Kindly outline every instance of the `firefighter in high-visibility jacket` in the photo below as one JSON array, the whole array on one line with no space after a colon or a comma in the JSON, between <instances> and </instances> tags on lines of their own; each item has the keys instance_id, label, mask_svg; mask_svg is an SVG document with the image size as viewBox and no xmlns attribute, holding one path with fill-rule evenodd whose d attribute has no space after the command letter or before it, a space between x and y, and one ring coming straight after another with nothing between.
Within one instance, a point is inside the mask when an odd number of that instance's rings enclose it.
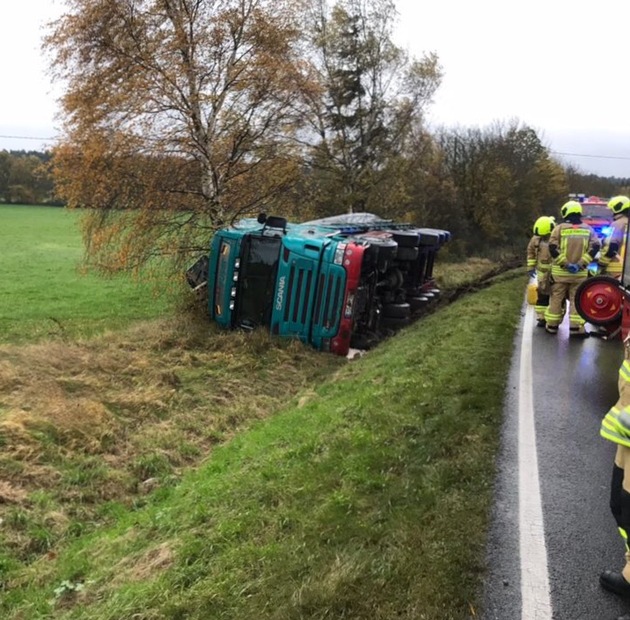
<instances>
[{"instance_id":1,"label":"firefighter in high-visibility jacket","mask_svg":"<svg viewBox=\"0 0 630 620\"><path fill-rule=\"evenodd\" d=\"M551 292L549 305L545 314L547 333L556 334L564 315L564 301L569 299L569 313L570 335L574 337L584 337L589 335L584 326L585 322L575 308L575 294L578 287L588 275L587 268L599 250L600 246L598 239L592 228L582 222L582 205L576 201L569 201L561 207L562 222L556 226L551 233L549 243L549 250L553 260L551 271Z\"/></svg>"},{"instance_id":2,"label":"firefighter in high-visibility jacket","mask_svg":"<svg viewBox=\"0 0 630 620\"><path fill-rule=\"evenodd\" d=\"M541 216L535 222L533 228L533 234L527 246L527 261L528 275L532 277L537 276L537 298L535 306L537 324L540 328L545 326L545 312L548 307L551 289L550 274L552 259L549 249L549 240L551 232L555 226L555 218L548 216Z\"/></svg>"},{"instance_id":3,"label":"firefighter in high-visibility jacket","mask_svg":"<svg viewBox=\"0 0 630 620\"><path fill-rule=\"evenodd\" d=\"M608 208L613 212L613 221L611 225L612 231L606 238L603 244L598 261L599 267L599 273L605 274L620 280L622 275L625 252L625 246L626 234L628 226L628 216L630 213L630 198L623 196L615 196L608 201Z\"/></svg>"},{"instance_id":4,"label":"firefighter in high-visibility jacket","mask_svg":"<svg viewBox=\"0 0 630 620\"><path fill-rule=\"evenodd\" d=\"M608 590L625 597L630 597L630 549L628 537L630 536L630 338L626 338L624 344L624 360L619 370L618 388L619 392L619 398L617 402L608 412L602 421L600 429L601 436L617 445L611 481L610 508L625 546L625 566L620 572L609 570L602 572L600 576L600 585Z\"/></svg>"}]
</instances>

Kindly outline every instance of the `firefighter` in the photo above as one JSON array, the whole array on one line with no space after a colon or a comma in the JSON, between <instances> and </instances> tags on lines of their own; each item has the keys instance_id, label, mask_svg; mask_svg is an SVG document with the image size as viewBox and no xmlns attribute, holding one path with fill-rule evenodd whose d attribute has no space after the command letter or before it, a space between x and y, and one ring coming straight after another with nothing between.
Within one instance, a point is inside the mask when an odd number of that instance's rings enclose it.
<instances>
[{"instance_id":1,"label":"firefighter","mask_svg":"<svg viewBox=\"0 0 630 620\"><path fill-rule=\"evenodd\" d=\"M600 576L600 583L602 587L619 595L630 598L630 550L628 538L630 534L630 336L624 340L624 360L619 370L618 388L619 392L619 397L616 403L608 412L602 421L600 429L601 436L617 445L612 474L611 483L610 508L625 546L625 566L620 572L609 570L604 571ZM626 620L630 620L630 616L623 616Z\"/></svg>"},{"instance_id":2,"label":"firefighter","mask_svg":"<svg viewBox=\"0 0 630 620\"><path fill-rule=\"evenodd\" d=\"M628 225L628 216L630 213L630 198L623 196L615 196L608 201L608 208L613 212L612 232L606 237L598 260L599 268L599 273L604 273L621 281L625 251L625 242Z\"/></svg>"},{"instance_id":3,"label":"firefighter","mask_svg":"<svg viewBox=\"0 0 630 620\"><path fill-rule=\"evenodd\" d=\"M549 250L549 236L555 225L555 218L548 216L541 216L534 222L533 233L527 248L527 265L529 278L537 276L537 298L535 309L537 320L538 327L545 327L545 312L549 304L549 297L551 289L550 276L551 263L552 259Z\"/></svg>"},{"instance_id":4,"label":"firefighter","mask_svg":"<svg viewBox=\"0 0 630 620\"><path fill-rule=\"evenodd\" d=\"M586 337L590 334L584 329L585 322L576 311L575 302L575 294L578 287L587 276L587 268L599 250L600 244L593 229L581 221L582 207L578 201L569 201L562 206L560 211L563 221L552 230L549 241L549 250L553 260L551 270L551 291L550 300L545 315L547 333L556 334L564 315L564 300L568 298L569 307L570 336L575 337Z\"/></svg>"}]
</instances>

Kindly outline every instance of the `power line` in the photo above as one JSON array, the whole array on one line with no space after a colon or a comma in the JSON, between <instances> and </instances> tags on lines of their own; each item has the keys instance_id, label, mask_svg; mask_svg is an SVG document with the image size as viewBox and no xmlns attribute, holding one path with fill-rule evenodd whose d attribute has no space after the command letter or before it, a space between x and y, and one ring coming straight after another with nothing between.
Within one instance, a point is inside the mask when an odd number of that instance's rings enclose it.
<instances>
[{"instance_id":1,"label":"power line","mask_svg":"<svg viewBox=\"0 0 630 620\"><path fill-rule=\"evenodd\" d=\"M630 160L630 156L614 156L606 155L584 154L562 152L550 150L549 153L556 155L578 157L624 160ZM46 138L42 137L26 136L4 135L0 135L0 139L13 139L36 140L48 142L52 142L56 140L56 138Z\"/></svg>"},{"instance_id":2,"label":"power line","mask_svg":"<svg viewBox=\"0 0 630 620\"><path fill-rule=\"evenodd\" d=\"M630 160L630 157L624 156L615 156L603 155L585 154L569 153L554 151L550 151L550 153L557 155L569 156L594 158L609 159L626 160Z\"/></svg>"},{"instance_id":3,"label":"power line","mask_svg":"<svg viewBox=\"0 0 630 620\"><path fill-rule=\"evenodd\" d=\"M55 138L48 138L29 136L24 136L4 135L0 135L0 139L22 139L33 140L46 141L50 142L55 140Z\"/></svg>"}]
</instances>

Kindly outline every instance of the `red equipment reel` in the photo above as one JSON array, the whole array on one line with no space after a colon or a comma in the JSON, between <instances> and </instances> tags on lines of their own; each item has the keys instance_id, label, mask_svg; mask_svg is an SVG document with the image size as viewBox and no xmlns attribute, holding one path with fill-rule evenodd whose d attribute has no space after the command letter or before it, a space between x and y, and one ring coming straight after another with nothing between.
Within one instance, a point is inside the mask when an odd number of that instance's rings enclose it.
<instances>
[{"instance_id":1,"label":"red equipment reel","mask_svg":"<svg viewBox=\"0 0 630 620\"><path fill-rule=\"evenodd\" d=\"M578 287L575 297L576 310L585 321L597 326L607 326L620 321L623 307L623 297L619 281L612 277L603 275L588 278Z\"/></svg>"}]
</instances>

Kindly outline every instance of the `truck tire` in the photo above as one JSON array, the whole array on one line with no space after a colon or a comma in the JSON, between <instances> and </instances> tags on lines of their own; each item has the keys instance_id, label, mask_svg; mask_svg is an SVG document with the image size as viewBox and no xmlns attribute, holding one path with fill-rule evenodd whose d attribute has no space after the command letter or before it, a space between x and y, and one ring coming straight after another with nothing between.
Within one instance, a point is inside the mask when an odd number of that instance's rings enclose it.
<instances>
[{"instance_id":1,"label":"truck tire","mask_svg":"<svg viewBox=\"0 0 630 620\"><path fill-rule=\"evenodd\" d=\"M409 317L382 317L381 322L381 327L388 328L394 330L399 329L408 325L409 325L410 321Z\"/></svg>"},{"instance_id":2,"label":"truck tire","mask_svg":"<svg viewBox=\"0 0 630 620\"><path fill-rule=\"evenodd\" d=\"M390 318L408 318L411 313L411 307L409 303L390 303L384 305L382 311L383 317Z\"/></svg>"},{"instance_id":3,"label":"truck tire","mask_svg":"<svg viewBox=\"0 0 630 620\"><path fill-rule=\"evenodd\" d=\"M418 247L411 247L399 246L397 253L397 259L401 261L415 261L418 257L419 252Z\"/></svg>"},{"instance_id":4,"label":"truck tire","mask_svg":"<svg viewBox=\"0 0 630 620\"><path fill-rule=\"evenodd\" d=\"M398 230L396 231L391 231L393 238L396 242L400 248L411 248L419 246L419 235L412 230Z\"/></svg>"},{"instance_id":5,"label":"truck tire","mask_svg":"<svg viewBox=\"0 0 630 620\"><path fill-rule=\"evenodd\" d=\"M379 237L366 235L364 236L358 236L357 239L363 242L367 242L369 246L368 251L373 252L369 248L374 248L378 249L378 255L377 262L380 264L387 263L395 258L398 250L398 244L391 238L383 236Z\"/></svg>"},{"instance_id":6,"label":"truck tire","mask_svg":"<svg viewBox=\"0 0 630 620\"><path fill-rule=\"evenodd\" d=\"M376 267L378 271L384 273L390 266L397 256L398 246L394 239L381 237L381 238L368 237L364 239L369 243L371 247L378 248Z\"/></svg>"},{"instance_id":7,"label":"truck tire","mask_svg":"<svg viewBox=\"0 0 630 620\"><path fill-rule=\"evenodd\" d=\"M412 297L408 299L409 304L411 308L412 312L416 312L420 310L425 308L429 303L429 298L422 296L418 296L416 297Z\"/></svg>"}]
</instances>

